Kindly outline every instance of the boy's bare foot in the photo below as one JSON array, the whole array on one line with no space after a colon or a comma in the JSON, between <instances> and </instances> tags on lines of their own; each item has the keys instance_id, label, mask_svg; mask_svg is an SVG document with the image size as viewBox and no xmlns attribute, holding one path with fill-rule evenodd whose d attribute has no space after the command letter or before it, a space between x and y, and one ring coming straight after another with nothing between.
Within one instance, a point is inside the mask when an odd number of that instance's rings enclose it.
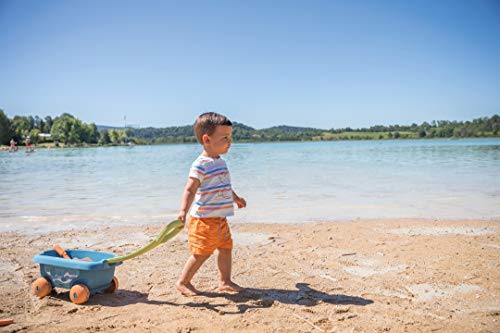
<instances>
[{"instance_id":1,"label":"boy's bare foot","mask_svg":"<svg viewBox=\"0 0 500 333\"><path fill-rule=\"evenodd\" d=\"M179 282L176 283L176 288L182 295L190 297L192 296L196 296L201 294L201 292L194 287L191 283L186 284L182 284Z\"/></svg>"},{"instance_id":2,"label":"boy's bare foot","mask_svg":"<svg viewBox=\"0 0 500 333\"><path fill-rule=\"evenodd\" d=\"M223 283L219 284L218 290L220 291L239 292L240 292L246 289L242 287L231 281L227 283Z\"/></svg>"}]
</instances>

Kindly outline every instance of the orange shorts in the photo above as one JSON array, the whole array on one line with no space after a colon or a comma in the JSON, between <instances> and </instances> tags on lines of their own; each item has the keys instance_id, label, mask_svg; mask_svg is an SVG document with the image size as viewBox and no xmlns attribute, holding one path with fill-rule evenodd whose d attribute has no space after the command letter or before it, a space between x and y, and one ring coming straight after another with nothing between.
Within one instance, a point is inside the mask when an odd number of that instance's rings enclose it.
<instances>
[{"instance_id":1,"label":"orange shorts","mask_svg":"<svg viewBox=\"0 0 500 333\"><path fill-rule=\"evenodd\" d=\"M198 218L190 216L188 227L188 238L190 253L198 255L211 255L215 249L221 248L228 249L232 249L233 245L232 239L229 226L225 217L207 218Z\"/></svg>"}]
</instances>

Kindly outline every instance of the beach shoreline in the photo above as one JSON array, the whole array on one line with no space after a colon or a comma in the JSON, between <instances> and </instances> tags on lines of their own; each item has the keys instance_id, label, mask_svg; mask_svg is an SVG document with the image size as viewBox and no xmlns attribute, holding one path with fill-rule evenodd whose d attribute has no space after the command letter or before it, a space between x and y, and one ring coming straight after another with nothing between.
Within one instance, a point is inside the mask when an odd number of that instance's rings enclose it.
<instances>
[{"instance_id":1,"label":"beach shoreline","mask_svg":"<svg viewBox=\"0 0 500 333\"><path fill-rule=\"evenodd\" d=\"M102 216L87 215L63 216L32 216L0 217L0 232L3 234L8 233L14 235L22 235L28 237L32 237L52 233L59 233L75 231L76 230L90 232L102 232L109 229L134 228L160 228L175 219L176 214L170 214L168 215L156 215L152 217L147 217ZM441 223L456 222L465 223L469 222L500 223L500 218L481 219L467 218L458 219L450 218L420 218L416 217L394 218L371 218L331 219L327 221L324 219L320 219L301 221L273 222L259 221L250 221L236 217L231 217L229 221L231 225L235 226L248 224L251 225L289 225L291 226L302 225L306 226L324 223L379 223L397 221L401 223Z\"/></svg>"},{"instance_id":2,"label":"beach shoreline","mask_svg":"<svg viewBox=\"0 0 500 333\"><path fill-rule=\"evenodd\" d=\"M113 294L93 295L85 305L76 305L69 301L67 290L59 289L41 300L32 294L31 285L39 276L38 264L31 262L33 256L57 243L68 249L86 249L122 255L142 247L162 229L160 224L104 227L97 230L71 230L37 234L5 233L1 247L0 271L1 319L14 318L14 324L0 328L0 332L97 332L151 331L156 332L269 332L405 332L496 332L500 326L500 272L498 259L500 248L500 225L497 221L410 219L374 219L296 224L231 223L235 247L233 255L233 275L234 281L249 289L241 294L218 294L216 262L213 255L192 282L207 294L187 299L176 292L174 285L188 256L185 230L173 240L116 268L121 287Z\"/></svg>"}]
</instances>

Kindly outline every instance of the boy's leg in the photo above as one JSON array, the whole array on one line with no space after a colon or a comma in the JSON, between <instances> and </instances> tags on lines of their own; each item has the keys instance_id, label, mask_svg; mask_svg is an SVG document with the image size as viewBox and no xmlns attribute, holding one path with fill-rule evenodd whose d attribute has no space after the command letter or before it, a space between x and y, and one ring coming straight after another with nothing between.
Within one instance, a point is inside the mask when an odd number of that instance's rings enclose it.
<instances>
[{"instance_id":1,"label":"boy's leg","mask_svg":"<svg viewBox=\"0 0 500 333\"><path fill-rule=\"evenodd\" d=\"M219 290L222 291L230 291L239 292L245 289L231 281L231 276L232 254L232 249L222 248L218 248L218 255L217 260L220 277Z\"/></svg>"},{"instance_id":2,"label":"boy's leg","mask_svg":"<svg viewBox=\"0 0 500 333\"><path fill-rule=\"evenodd\" d=\"M192 255L187 261L184 267L180 277L176 285L176 289L184 295L187 296L195 296L201 293L191 284L191 280L197 271L201 266L209 257L209 255Z\"/></svg>"}]
</instances>

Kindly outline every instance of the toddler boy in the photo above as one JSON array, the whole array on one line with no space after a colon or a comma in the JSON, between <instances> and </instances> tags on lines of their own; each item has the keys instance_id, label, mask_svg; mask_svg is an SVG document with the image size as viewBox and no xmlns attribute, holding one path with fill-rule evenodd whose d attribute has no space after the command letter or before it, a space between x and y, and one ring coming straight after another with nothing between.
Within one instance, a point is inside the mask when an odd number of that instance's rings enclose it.
<instances>
[{"instance_id":1,"label":"toddler boy","mask_svg":"<svg viewBox=\"0 0 500 333\"><path fill-rule=\"evenodd\" d=\"M218 250L217 263L220 277L219 290L237 292L244 289L231 280L232 240L227 217L234 215L234 203L240 208L246 207L246 201L237 195L232 189L229 171L225 162L220 155L227 153L231 145L232 129L232 124L229 119L222 115L210 111L199 116L194 125L194 130L197 140L203 147L203 152L193 163L189 173L189 177L182 198L178 218L185 222L187 213L191 206L188 227L188 239L191 256L187 261L176 285L177 290L186 296L193 296L201 294L190 282L197 271L216 249Z\"/></svg>"}]
</instances>

